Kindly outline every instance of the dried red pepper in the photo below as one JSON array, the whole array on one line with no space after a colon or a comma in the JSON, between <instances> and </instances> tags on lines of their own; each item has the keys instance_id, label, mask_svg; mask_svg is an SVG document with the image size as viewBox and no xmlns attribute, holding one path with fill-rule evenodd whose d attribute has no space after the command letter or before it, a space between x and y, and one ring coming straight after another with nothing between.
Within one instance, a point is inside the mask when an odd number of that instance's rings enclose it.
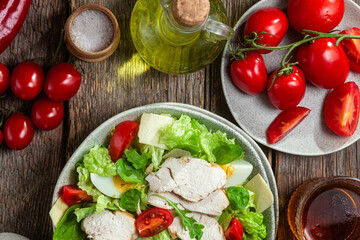
<instances>
[{"instance_id":1,"label":"dried red pepper","mask_svg":"<svg viewBox=\"0 0 360 240\"><path fill-rule=\"evenodd\" d=\"M9 46L16 36L20 30L26 18L29 9L31 4L31 0L1 0L0 3L0 54Z\"/></svg>"}]
</instances>

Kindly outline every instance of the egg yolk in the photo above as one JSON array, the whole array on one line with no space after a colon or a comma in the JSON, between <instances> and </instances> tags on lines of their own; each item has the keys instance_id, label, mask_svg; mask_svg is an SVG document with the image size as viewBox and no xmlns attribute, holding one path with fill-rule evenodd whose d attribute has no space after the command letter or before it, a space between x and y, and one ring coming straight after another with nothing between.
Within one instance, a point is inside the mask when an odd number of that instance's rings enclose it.
<instances>
[{"instance_id":1,"label":"egg yolk","mask_svg":"<svg viewBox=\"0 0 360 240\"><path fill-rule=\"evenodd\" d=\"M119 175L117 175L113 177L113 180L115 188L122 194L129 190L134 188L138 185L141 185L139 184L125 182Z\"/></svg>"},{"instance_id":2,"label":"egg yolk","mask_svg":"<svg viewBox=\"0 0 360 240\"><path fill-rule=\"evenodd\" d=\"M225 172L227 176L227 180L228 179L233 175L235 170L234 166L231 165L231 164L228 164L224 165L220 165L220 166Z\"/></svg>"}]
</instances>

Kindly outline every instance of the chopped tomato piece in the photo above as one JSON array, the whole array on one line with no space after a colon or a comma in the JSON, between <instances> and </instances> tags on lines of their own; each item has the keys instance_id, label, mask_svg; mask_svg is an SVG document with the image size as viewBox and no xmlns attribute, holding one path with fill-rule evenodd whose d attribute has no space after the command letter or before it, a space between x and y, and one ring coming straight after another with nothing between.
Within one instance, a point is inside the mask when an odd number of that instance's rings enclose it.
<instances>
[{"instance_id":1,"label":"chopped tomato piece","mask_svg":"<svg viewBox=\"0 0 360 240\"><path fill-rule=\"evenodd\" d=\"M135 225L138 230L140 235L143 237L150 237L158 234L166 229L171 225L173 221L173 217L171 213L166 209L154 207L146 210L139 215L135 222Z\"/></svg>"},{"instance_id":2,"label":"chopped tomato piece","mask_svg":"<svg viewBox=\"0 0 360 240\"><path fill-rule=\"evenodd\" d=\"M289 110L284 111L279 114L271 124L267 130L268 139L271 144L276 143L278 142L296 127L299 123L305 119L310 112L310 110L304 107L296 107Z\"/></svg>"},{"instance_id":3,"label":"chopped tomato piece","mask_svg":"<svg viewBox=\"0 0 360 240\"><path fill-rule=\"evenodd\" d=\"M325 105L324 111L325 119L327 125L332 131L341 136L352 136L356 129L359 121L360 109L360 98L359 87L353 82L348 82L334 89L328 96L326 100Z\"/></svg>"},{"instance_id":4,"label":"chopped tomato piece","mask_svg":"<svg viewBox=\"0 0 360 240\"><path fill-rule=\"evenodd\" d=\"M131 145L139 129L139 123L132 121L127 121L120 123L116 128L114 133L111 139L109 147L109 153L113 162L115 162L121 158L125 150L129 148Z\"/></svg>"},{"instance_id":5,"label":"chopped tomato piece","mask_svg":"<svg viewBox=\"0 0 360 240\"><path fill-rule=\"evenodd\" d=\"M63 187L62 194L63 201L68 205L71 206L79 203L88 202L92 202L93 199L92 196L88 195L87 193L76 186L68 185L67 185Z\"/></svg>"},{"instance_id":6,"label":"chopped tomato piece","mask_svg":"<svg viewBox=\"0 0 360 240\"><path fill-rule=\"evenodd\" d=\"M240 222L237 218L232 218L232 219L228 228L225 233L226 240L242 240L243 236L243 227Z\"/></svg>"},{"instance_id":7,"label":"chopped tomato piece","mask_svg":"<svg viewBox=\"0 0 360 240\"><path fill-rule=\"evenodd\" d=\"M347 56L349 60L351 70L360 73L360 39L345 39L341 41L341 44L344 49ZM340 34L356 35L360 35L360 29L355 27L350 29L342 31Z\"/></svg>"}]
</instances>

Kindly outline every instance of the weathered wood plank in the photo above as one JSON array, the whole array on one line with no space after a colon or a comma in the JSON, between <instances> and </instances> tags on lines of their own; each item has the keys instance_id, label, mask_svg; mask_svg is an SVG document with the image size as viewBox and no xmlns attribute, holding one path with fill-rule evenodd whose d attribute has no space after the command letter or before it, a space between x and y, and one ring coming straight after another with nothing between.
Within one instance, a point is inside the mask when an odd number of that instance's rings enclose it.
<instances>
[{"instance_id":1,"label":"weathered wood plank","mask_svg":"<svg viewBox=\"0 0 360 240\"><path fill-rule=\"evenodd\" d=\"M48 216L53 189L58 176L64 164L63 132L63 124L55 130L48 132L36 130L34 138L30 146L23 151L15 151L7 149L3 144L0 148L0 231L16 232L32 239L50 239L52 230L50 220ZM60 31L65 21L67 7L66 2L59 0L33 0L28 16L21 31L11 45L0 57L0 61L8 66L11 70L22 61L42 57L49 57L53 55L60 37ZM14 109L25 113L30 116L33 101L27 102L16 99L9 91L8 96L0 101L0 107L9 108L14 102Z\"/></svg>"}]
</instances>

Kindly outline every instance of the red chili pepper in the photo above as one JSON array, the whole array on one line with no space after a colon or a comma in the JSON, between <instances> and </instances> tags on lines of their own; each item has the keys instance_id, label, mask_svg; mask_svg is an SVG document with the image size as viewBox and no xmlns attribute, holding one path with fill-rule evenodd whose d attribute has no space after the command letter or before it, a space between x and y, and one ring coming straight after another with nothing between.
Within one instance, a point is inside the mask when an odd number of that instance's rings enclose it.
<instances>
[{"instance_id":1,"label":"red chili pepper","mask_svg":"<svg viewBox=\"0 0 360 240\"><path fill-rule=\"evenodd\" d=\"M31 4L31 0L1 0L0 3L0 54L9 46L16 36L20 30L26 18L29 9Z\"/></svg>"}]
</instances>

